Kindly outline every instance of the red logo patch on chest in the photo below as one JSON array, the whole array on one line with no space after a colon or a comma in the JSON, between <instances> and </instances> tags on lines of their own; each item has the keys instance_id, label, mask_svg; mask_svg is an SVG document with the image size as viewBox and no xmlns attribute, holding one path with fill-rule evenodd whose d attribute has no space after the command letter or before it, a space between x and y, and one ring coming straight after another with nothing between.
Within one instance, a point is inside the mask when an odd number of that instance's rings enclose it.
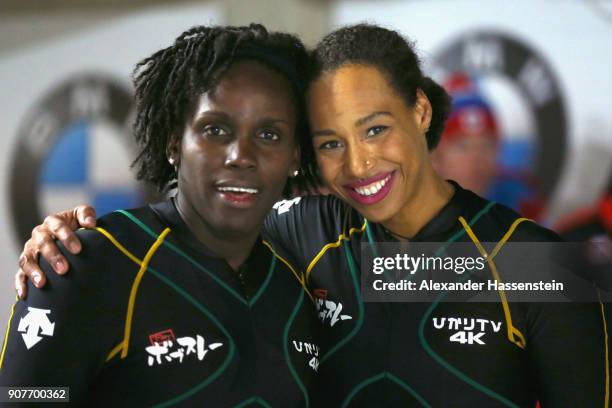
<instances>
[{"instance_id":1,"label":"red logo patch on chest","mask_svg":"<svg viewBox=\"0 0 612 408\"><path fill-rule=\"evenodd\" d=\"M314 289L313 291L313 295L317 298L322 300L326 300L328 292L326 289Z\"/></svg>"},{"instance_id":2,"label":"red logo patch on chest","mask_svg":"<svg viewBox=\"0 0 612 408\"><path fill-rule=\"evenodd\" d=\"M172 330L173 329L168 329L149 335L150 344L153 345L156 343L159 344L163 344L164 341L169 341L173 342L177 339L176 338Z\"/></svg>"}]
</instances>

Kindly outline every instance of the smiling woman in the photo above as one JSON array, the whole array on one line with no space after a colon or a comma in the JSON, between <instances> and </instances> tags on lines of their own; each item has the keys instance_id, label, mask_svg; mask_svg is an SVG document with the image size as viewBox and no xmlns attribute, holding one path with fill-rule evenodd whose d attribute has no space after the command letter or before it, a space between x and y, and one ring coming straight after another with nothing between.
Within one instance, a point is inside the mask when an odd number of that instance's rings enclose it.
<instances>
[{"instance_id":1,"label":"smiling woman","mask_svg":"<svg viewBox=\"0 0 612 408\"><path fill-rule=\"evenodd\" d=\"M265 406L308 406L309 384L314 371L313 357L292 343L316 345L313 336L314 313L300 284L303 279L288 261L276 254L274 247L259 236L264 218L300 166L300 144L305 135L302 104L305 76L302 71L307 55L300 41L289 34L268 33L263 26L242 27L194 27L177 38L174 44L139 63L134 74L137 104L135 135L143 150L137 160L139 178L165 189L176 183L177 195L163 202L138 209L117 211L102 218L97 228L77 232L83 251L77 258L64 251L74 272L64 276L50 274L48 287L15 304L0 359L0 383L4 386L69 386L70 402L91 406L163 406L182 403L192 406L239 406L255 403Z\"/></svg>"},{"instance_id":2,"label":"smiling woman","mask_svg":"<svg viewBox=\"0 0 612 408\"><path fill-rule=\"evenodd\" d=\"M485 270L491 277L511 273L516 260L502 248L506 242L558 242L558 236L505 207L483 199L453 182L442 179L433 169L429 154L437 145L449 107L449 97L440 86L422 74L413 46L395 31L368 25L357 25L339 29L326 36L314 50L314 65L307 101L314 148L322 179L335 197L304 200L291 211L267 222L268 233L287 244L293 253L305 254L296 263L306 270L307 284L312 288L323 316L332 316L322 347L320 374L322 403L331 406L482 406L533 407L539 401L543 407L579 406L608 407L609 373L607 325L604 307L600 304L509 303L503 290L499 290L499 303L445 302L446 291L432 303L364 303L360 285L368 267L359 268L365 254L384 250L378 243L419 242L439 243L441 248L456 242L472 243L474 248L482 248L481 241L496 243L496 263L508 266L498 271L490 258ZM295 232L301 220L313 220L304 231ZM347 318L333 321L338 309ZM568 344L572 345L572 354L565 353Z\"/></svg>"},{"instance_id":3,"label":"smiling woman","mask_svg":"<svg viewBox=\"0 0 612 408\"><path fill-rule=\"evenodd\" d=\"M314 144L323 179L336 195L349 203L371 221L393 223L396 233L405 236L413 235L418 227L415 218L427 218L436 213L452 194L452 187L437 176L429 163L427 139L423 135L430 127L432 116L432 106L422 90L415 91L416 96L413 109L406 109L406 101L395 90L382 71L372 65L346 64L334 70L324 73L312 83L309 92L309 110ZM430 200L431 206L425 208L419 203Z\"/></svg>"}]
</instances>

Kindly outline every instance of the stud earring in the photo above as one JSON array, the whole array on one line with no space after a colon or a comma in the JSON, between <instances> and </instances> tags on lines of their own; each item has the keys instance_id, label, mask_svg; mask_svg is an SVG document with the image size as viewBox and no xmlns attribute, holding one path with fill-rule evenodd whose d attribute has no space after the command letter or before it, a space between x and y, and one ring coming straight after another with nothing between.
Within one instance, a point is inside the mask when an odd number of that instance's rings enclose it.
<instances>
[{"instance_id":1,"label":"stud earring","mask_svg":"<svg viewBox=\"0 0 612 408\"><path fill-rule=\"evenodd\" d=\"M168 160L168 162L174 169L176 173L178 170L178 165L177 160L173 157L169 157Z\"/></svg>"}]
</instances>

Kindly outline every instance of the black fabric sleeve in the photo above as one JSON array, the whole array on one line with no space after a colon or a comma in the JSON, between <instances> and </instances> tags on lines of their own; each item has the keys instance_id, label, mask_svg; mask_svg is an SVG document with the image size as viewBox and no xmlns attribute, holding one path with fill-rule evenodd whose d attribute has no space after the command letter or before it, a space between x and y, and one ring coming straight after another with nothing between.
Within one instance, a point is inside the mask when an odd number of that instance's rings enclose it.
<instances>
[{"instance_id":1,"label":"black fabric sleeve","mask_svg":"<svg viewBox=\"0 0 612 408\"><path fill-rule=\"evenodd\" d=\"M70 401L79 403L114 345L119 339L122 320L117 305L111 302L111 288L116 287L110 265L117 251L98 231L78 231L79 238L83 244L82 253L78 256L71 255L60 245L60 249L71 265L69 272L63 276L57 275L41 257L40 264L47 277L47 284L40 290L30 286L26 300L17 302L14 306L3 348L0 372L0 386L70 386Z\"/></svg>"},{"instance_id":2,"label":"black fabric sleeve","mask_svg":"<svg viewBox=\"0 0 612 408\"><path fill-rule=\"evenodd\" d=\"M305 271L312 259L329 240L336 240L342 232L342 205L341 201L332 196L306 196L278 202L265 220L263 234L265 239L271 242L279 253L290 260L300 271Z\"/></svg>"},{"instance_id":3,"label":"black fabric sleeve","mask_svg":"<svg viewBox=\"0 0 612 408\"><path fill-rule=\"evenodd\" d=\"M524 304L528 336L526 349L537 378L541 408L552 407L604 407L609 395L609 320L607 305L597 302L583 303L577 302L565 303L536 303ZM517 241L530 242L562 242L561 238L555 233L532 222L525 222L520 225L514 238Z\"/></svg>"},{"instance_id":4,"label":"black fabric sleeve","mask_svg":"<svg viewBox=\"0 0 612 408\"><path fill-rule=\"evenodd\" d=\"M527 316L529 334L527 348L538 382L541 407L604 407L604 401L608 398L609 388L609 366L608 355L609 341L607 337L608 323L602 304L596 303L530 304Z\"/></svg>"}]
</instances>

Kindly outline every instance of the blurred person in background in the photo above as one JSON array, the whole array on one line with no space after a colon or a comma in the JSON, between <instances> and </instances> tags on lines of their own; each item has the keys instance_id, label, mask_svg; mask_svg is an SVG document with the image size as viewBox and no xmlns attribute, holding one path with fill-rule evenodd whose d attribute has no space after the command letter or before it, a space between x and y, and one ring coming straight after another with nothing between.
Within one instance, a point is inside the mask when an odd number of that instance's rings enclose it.
<instances>
[{"instance_id":1,"label":"blurred person in background","mask_svg":"<svg viewBox=\"0 0 612 408\"><path fill-rule=\"evenodd\" d=\"M431 153L434 168L443 178L455 180L465 188L473 191L482 196L486 196L489 192L497 174L497 158L499 150L500 131L492 109L482 95L476 91L476 86L468 75L461 73L456 73L443 85L452 98L451 110L438 146Z\"/></svg>"},{"instance_id":2,"label":"blurred person in background","mask_svg":"<svg viewBox=\"0 0 612 408\"><path fill-rule=\"evenodd\" d=\"M465 73L458 72L451 75L444 83L444 87L452 98L451 111L439 144L431 153L434 168L443 178L455 180L464 187L484 197L508 206L529 218L537 219L543 211L542 201L537 191L536 183L530 175L502 168L498 163L503 135L493 107L479 88L477 80Z\"/></svg>"}]
</instances>

